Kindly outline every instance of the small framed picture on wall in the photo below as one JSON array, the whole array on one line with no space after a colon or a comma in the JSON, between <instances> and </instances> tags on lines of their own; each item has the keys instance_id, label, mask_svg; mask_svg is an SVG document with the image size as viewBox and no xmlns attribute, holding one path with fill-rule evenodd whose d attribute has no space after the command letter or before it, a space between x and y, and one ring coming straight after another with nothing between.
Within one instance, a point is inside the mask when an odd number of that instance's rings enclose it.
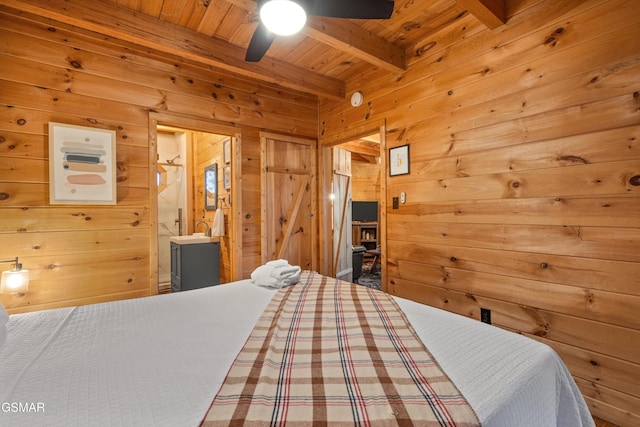
<instances>
[{"instance_id":1,"label":"small framed picture on wall","mask_svg":"<svg viewBox=\"0 0 640 427\"><path fill-rule=\"evenodd\" d=\"M409 174L410 170L409 149L409 145L405 145L389 149L389 163L390 167L389 172L390 176Z\"/></svg>"},{"instance_id":2,"label":"small framed picture on wall","mask_svg":"<svg viewBox=\"0 0 640 427\"><path fill-rule=\"evenodd\" d=\"M229 190L231 186L231 167L226 165L223 169L223 186L225 190Z\"/></svg>"},{"instance_id":3,"label":"small framed picture on wall","mask_svg":"<svg viewBox=\"0 0 640 427\"><path fill-rule=\"evenodd\" d=\"M227 138L223 141L223 151L224 163L226 164L230 164L231 160L231 137Z\"/></svg>"}]
</instances>

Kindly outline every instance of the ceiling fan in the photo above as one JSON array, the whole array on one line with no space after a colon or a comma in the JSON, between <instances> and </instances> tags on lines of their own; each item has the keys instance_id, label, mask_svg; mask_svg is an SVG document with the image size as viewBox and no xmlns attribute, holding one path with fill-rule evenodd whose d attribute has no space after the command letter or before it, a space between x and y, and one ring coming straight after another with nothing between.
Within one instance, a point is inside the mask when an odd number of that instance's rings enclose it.
<instances>
[{"instance_id":1,"label":"ceiling fan","mask_svg":"<svg viewBox=\"0 0 640 427\"><path fill-rule=\"evenodd\" d=\"M277 35L291 35L299 31L306 24L306 15L338 18L359 19L389 19L394 10L394 0L257 0L260 17L260 22L252 37L246 52L245 61L250 62L259 62L268 50Z\"/></svg>"}]
</instances>

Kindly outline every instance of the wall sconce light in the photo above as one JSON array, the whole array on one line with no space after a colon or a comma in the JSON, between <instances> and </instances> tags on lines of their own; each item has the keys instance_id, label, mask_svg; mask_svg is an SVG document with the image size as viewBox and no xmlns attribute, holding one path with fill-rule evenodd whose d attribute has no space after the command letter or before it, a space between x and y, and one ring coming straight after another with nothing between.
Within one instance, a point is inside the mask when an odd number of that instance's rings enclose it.
<instances>
[{"instance_id":1,"label":"wall sconce light","mask_svg":"<svg viewBox=\"0 0 640 427\"><path fill-rule=\"evenodd\" d=\"M0 293L16 294L21 293L25 293L28 291L29 275L29 270L22 270L22 264L18 262L18 256L14 259L6 260L0 260L0 264L12 262L13 264L10 270L3 271L0 286Z\"/></svg>"}]
</instances>

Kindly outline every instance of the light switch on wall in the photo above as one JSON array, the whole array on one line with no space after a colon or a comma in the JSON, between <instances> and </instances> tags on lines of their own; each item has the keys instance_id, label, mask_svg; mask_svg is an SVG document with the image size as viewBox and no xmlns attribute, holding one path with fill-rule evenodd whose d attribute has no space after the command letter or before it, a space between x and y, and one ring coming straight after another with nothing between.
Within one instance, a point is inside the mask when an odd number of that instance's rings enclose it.
<instances>
[{"instance_id":1,"label":"light switch on wall","mask_svg":"<svg viewBox=\"0 0 640 427\"><path fill-rule=\"evenodd\" d=\"M406 194L405 192L401 192L400 195L400 202L403 204L405 204L406 200Z\"/></svg>"}]
</instances>

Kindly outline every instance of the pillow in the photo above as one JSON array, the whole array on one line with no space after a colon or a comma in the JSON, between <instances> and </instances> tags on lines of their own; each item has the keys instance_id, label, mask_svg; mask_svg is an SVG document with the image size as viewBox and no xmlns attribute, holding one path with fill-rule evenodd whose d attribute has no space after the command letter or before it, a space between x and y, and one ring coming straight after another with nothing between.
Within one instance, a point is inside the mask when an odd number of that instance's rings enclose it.
<instances>
[{"instance_id":1,"label":"pillow","mask_svg":"<svg viewBox=\"0 0 640 427\"><path fill-rule=\"evenodd\" d=\"M6 311L2 305L1 303L0 306L0 327L3 327L8 323L9 317L8 313Z\"/></svg>"},{"instance_id":2,"label":"pillow","mask_svg":"<svg viewBox=\"0 0 640 427\"><path fill-rule=\"evenodd\" d=\"M7 332L5 326L1 326L3 327L0 327L0 351L2 350L6 341Z\"/></svg>"},{"instance_id":3,"label":"pillow","mask_svg":"<svg viewBox=\"0 0 640 427\"><path fill-rule=\"evenodd\" d=\"M6 327L7 321L8 323L9 318L8 314L2 305L0 303L0 350L2 349L6 340L7 332Z\"/></svg>"}]
</instances>

